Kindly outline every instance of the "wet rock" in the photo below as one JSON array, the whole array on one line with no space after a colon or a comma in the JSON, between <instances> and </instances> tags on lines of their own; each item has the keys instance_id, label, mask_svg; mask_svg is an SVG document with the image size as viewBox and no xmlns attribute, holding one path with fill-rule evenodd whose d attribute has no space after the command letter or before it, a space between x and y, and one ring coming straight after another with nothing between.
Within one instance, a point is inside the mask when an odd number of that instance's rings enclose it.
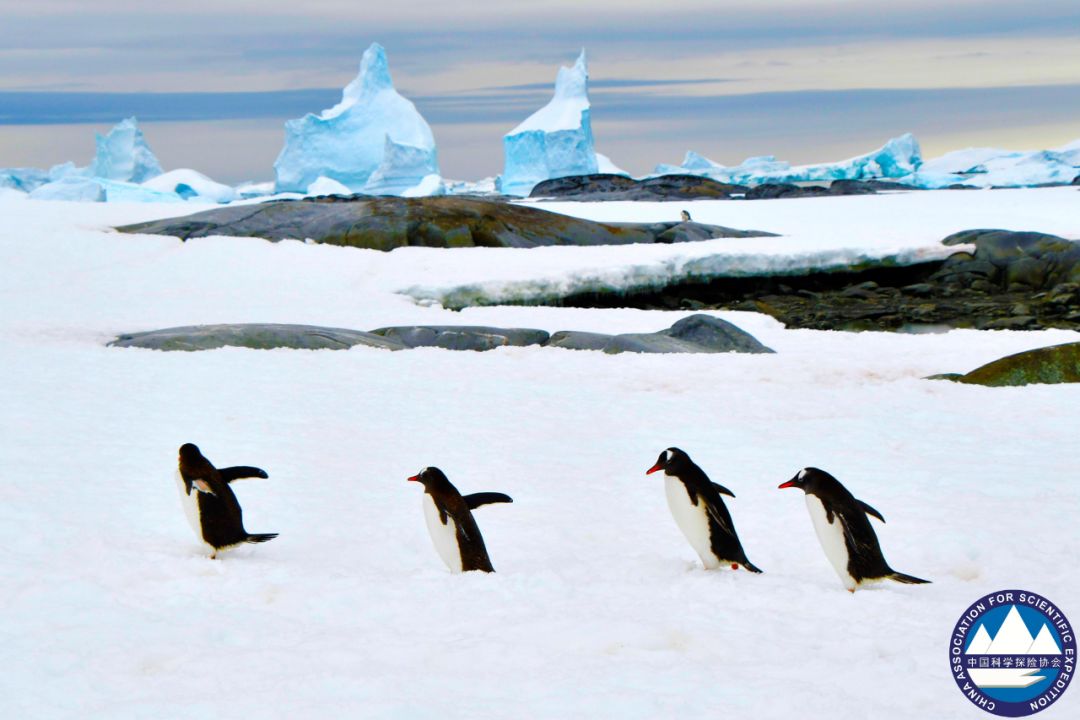
<instances>
[{"instance_id":1,"label":"wet rock","mask_svg":"<svg viewBox=\"0 0 1080 720\"><path fill-rule=\"evenodd\" d=\"M934 286L929 283L918 283L901 287L901 293L917 297L928 297L932 295L934 291Z\"/></svg>"},{"instance_id":2,"label":"wet rock","mask_svg":"<svg viewBox=\"0 0 1080 720\"><path fill-rule=\"evenodd\" d=\"M313 350L318 349L346 349L358 345L393 350L405 349L401 343L362 331L314 326L281 324L218 324L213 325L188 326L120 335L107 345L114 347L130 347L169 351L198 351L229 347L260 349L288 348Z\"/></svg>"},{"instance_id":3,"label":"wet rock","mask_svg":"<svg viewBox=\"0 0 1080 720\"><path fill-rule=\"evenodd\" d=\"M546 331L534 329L500 328L481 326L403 326L380 328L372 331L373 334L408 348L425 347L438 347L451 350L461 350L484 351L499 347L512 346L544 345L549 341L549 335Z\"/></svg>"},{"instance_id":4,"label":"wet rock","mask_svg":"<svg viewBox=\"0 0 1080 720\"><path fill-rule=\"evenodd\" d=\"M1037 324L1037 319L1029 315L1017 315L1019 316L1008 317L990 321L983 325L981 329L994 330L1013 330L1030 329Z\"/></svg>"},{"instance_id":5,"label":"wet rock","mask_svg":"<svg viewBox=\"0 0 1080 720\"><path fill-rule=\"evenodd\" d=\"M355 196L347 197L330 196L296 201L272 201L254 205L221 207L184 217L147 222L118 228L121 232L167 235L186 239L216 235L264 238L273 241L292 239L386 251L405 246L440 247L531 247L557 245L611 245L664 242L686 242L711 238L767 236L771 233L678 221L659 223L600 223L495 200L463 196L411 198Z\"/></svg>"},{"instance_id":6,"label":"wet rock","mask_svg":"<svg viewBox=\"0 0 1080 720\"><path fill-rule=\"evenodd\" d=\"M934 379L948 379L963 383L990 386L1018 386L1030 384L1080 383L1080 343L1069 343L1022 352L999 359L959 376L952 374L931 377Z\"/></svg>"},{"instance_id":7,"label":"wet rock","mask_svg":"<svg viewBox=\"0 0 1080 720\"><path fill-rule=\"evenodd\" d=\"M548 346L574 350L585 350L602 351L615 336L606 334L574 331L560 331L553 334L548 342Z\"/></svg>"}]
</instances>

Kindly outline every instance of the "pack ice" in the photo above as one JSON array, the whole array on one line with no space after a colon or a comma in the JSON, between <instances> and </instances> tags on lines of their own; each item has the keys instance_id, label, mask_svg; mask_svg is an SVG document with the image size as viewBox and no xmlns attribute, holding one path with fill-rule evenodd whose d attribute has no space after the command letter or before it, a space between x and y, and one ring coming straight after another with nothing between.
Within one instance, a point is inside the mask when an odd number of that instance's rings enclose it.
<instances>
[{"instance_id":1,"label":"pack ice","mask_svg":"<svg viewBox=\"0 0 1080 720\"><path fill-rule=\"evenodd\" d=\"M344 88L341 102L317 115L313 114L285 122L286 142L275 163L275 191L280 192L307 192L309 187L321 178L335 181L353 192L399 195L423 182L433 184L429 176L439 176L435 142L430 128L411 102L400 95L393 86L384 47L374 42L363 54L358 76Z\"/></svg>"},{"instance_id":2,"label":"pack ice","mask_svg":"<svg viewBox=\"0 0 1080 720\"><path fill-rule=\"evenodd\" d=\"M558 70L553 99L503 137L505 160L504 170L498 181L498 191L508 195L527 196L536 184L546 179L598 173L602 162L606 172L620 172L606 157L598 156L595 151L590 119L590 103L588 97L588 71L585 51L583 50L572 68L563 67Z\"/></svg>"}]
</instances>

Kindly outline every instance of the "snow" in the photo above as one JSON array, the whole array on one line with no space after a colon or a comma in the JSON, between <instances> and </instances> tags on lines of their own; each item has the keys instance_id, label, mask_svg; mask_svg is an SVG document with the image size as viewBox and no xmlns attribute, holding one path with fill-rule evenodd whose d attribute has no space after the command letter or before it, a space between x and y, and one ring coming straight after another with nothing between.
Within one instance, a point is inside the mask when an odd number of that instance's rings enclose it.
<instances>
[{"instance_id":1,"label":"snow","mask_svg":"<svg viewBox=\"0 0 1080 720\"><path fill-rule=\"evenodd\" d=\"M235 348L191 354L105 348L118 332L209 322L297 322L365 329L404 323L488 324L619 333L656 331L689 313L537 307L483 307L458 313L415 303L395 292L412 284L439 286L525 275L522 265L541 264L535 275L663 264L686 248L402 249L390 253L257 239L127 236L108 227L194 211L199 204L41 203L20 195L0 195L3 464L10 478L0 486L1 663L10 692L0 694L0 715L40 719L82 717L660 718L894 718L959 716L968 702L947 679L948 632L966 606L991 590L1024 586L1063 604L1080 592L1071 549L1077 544L1075 459L1080 387L991 388L921 380L930 373L968 370L1007 353L1079 339L1073 332L955 332L919 335L790 331L764 315L718 312L778 351L773 355L618 355L531 347L465 354L440 350L256 351ZM942 192L746 203L693 203L694 218L792 233L788 241L880 252L885 245L916 247L962 227L997 226L1080 235L1072 188L974 193ZM876 529L890 565L935 581L926 587L887 584L848 595L828 566L802 502L775 487L808 464L828 470L890 520ZM706 572L672 520L658 476L643 475L661 449L676 444L739 497L728 502L746 551L765 574ZM172 489L178 446L195 441L215 464L258 464L271 478L236 484L248 530L282 535L211 561L203 555ZM449 574L433 549L410 474L434 463L464 492L505 491L515 503L475 513L497 573ZM676 216L683 203L555 205L598 218L634 220Z\"/></svg>"},{"instance_id":2,"label":"snow","mask_svg":"<svg viewBox=\"0 0 1080 720\"><path fill-rule=\"evenodd\" d=\"M97 151L89 169L91 176L123 182L141 183L162 174L162 170L158 160L149 147L141 130L138 128L136 118L132 117L119 122L105 135L95 134Z\"/></svg>"},{"instance_id":3,"label":"snow","mask_svg":"<svg viewBox=\"0 0 1080 720\"><path fill-rule=\"evenodd\" d=\"M173 193L187 200L196 199L207 202L228 203L237 199L237 192L231 187L214 181L205 175L192 169L176 169L160 175L142 183L142 187L161 192Z\"/></svg>"},{"instance_id":4,"label":"snow","mask_svg":"<svg viewBox=\"0 0 1080 720\"><path fill-rule=\"evenodd\" d=\"M583 50L572 68L561 67L558 71L552 100L504 136L503 142L505 159L504 169L498 184L500 192L510 195L526 196L537 183L547 179L598 172L598 161L594 146L590 116L590 105L587 92L588 71L585 51Z\"/></svg>"},{"instance_id":5,"label":"snow","mask_svg":"<svg viewBox=\"0 0 1080 720\"><path fill-rule=\"evenodd\" d=\"M318 115L309 114L302 118L285 122L286 142L274 165L277 191L303 192L320 177L330 178L348 187L351 192L369 192L364 187L376 172L376 183L384 183L388 193L399 187L403 189L414 186L430 173L438 173L436 146L431 129L412 103L395 90L390 76L385 50L374 42L363 54L359 74L344 90L341 102Z\"/></svg>"},{"instance_id":6,"label":"snow","mask_svg":"<svg viewBox=\"0 0 1080 720\"><path fill-rule=\"evenodd\" d=\"M351 195L352 193L349 188L333 179L321 176L307 187L306 194L310 196L337 195Z\"/></svg>"}]
</instances>

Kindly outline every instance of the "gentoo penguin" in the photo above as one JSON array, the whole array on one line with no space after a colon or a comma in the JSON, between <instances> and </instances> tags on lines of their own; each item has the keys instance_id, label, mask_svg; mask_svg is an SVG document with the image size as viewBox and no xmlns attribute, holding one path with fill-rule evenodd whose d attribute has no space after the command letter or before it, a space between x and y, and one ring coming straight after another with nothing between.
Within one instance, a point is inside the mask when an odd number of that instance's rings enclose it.
<instances>
[{"instance_id":1,"label":"gentoo penguin","mask_svg":"<svg viewBox=\"0 0 1080 720\"><path fill-rule=\"evenodd\" d=\"M690 213L685 209L680 212L681 220L684 222L690 222L691 218Z\"/></svg>"},{"instance_id":2,"label":"gentoo penguin","mask_svg":"<svg viewBox=\"0 0 1080 720\"><path fill-rule=\"evenodd\" d=\"M669 448L661 453L655 465L645 473L649 474L663 470L668 504L675 521L701 559L706 570L729 566L736 571L740 565L754 574L763 572L748 560L739 540L730 514L720 495L735 496L730 490L711 481L701 468L696 465L685 452L677 448Z\"/></svg>"},{"instance_id":3,"label":"gentoo penguin","mask_svg":"<svg viewBox=\"0 0 1080 720\"><path fill-rule=\"evenodd\" d=\"M805 491L808 510L824 552L845 586L852 593L862 584L888 579L907 584L922 584L930 581L894 571L888 565L880 548L878 540L867 516L873 516L885 523L884 518L876 509L857 499L833 476L817 468L809 467L800 471L795 477L779 486L779 488L799 488Z\"/></svg>"},{"instance_id":4,"label":"gentoo penguin","mask_svg":"<svg viewBox=\"0 0 1080 720\"><path fill-rule=\"evenodd\" d=\"M489 503L512 503L513 499L503 493L487 492L462 496L440 469L428 466L407 480L422 483L425 489L423 502L427 527L436 550L451 572L479 571L494 572L482 537L471 511L476 508Z\"/></svg>"},{"instance_id":5,"label":"gentoo penguin","mask_svg":"<svg viewBox=\"0 0 1080 720\"><path fill-rule=\"evenodd\" d=\"M196 445L188 443L179 448L179 467L177 482L185 512L196 534L204 543L209 550L211 559L216 558L217 553L243 543L262 543L277 537L277 533L259 534L248 534L243 527L241 508L229 484L233 480L252 477L267 478L267 473L259 468L244 466L217 469L203 456Z\"/></svg>"}]
</instances>

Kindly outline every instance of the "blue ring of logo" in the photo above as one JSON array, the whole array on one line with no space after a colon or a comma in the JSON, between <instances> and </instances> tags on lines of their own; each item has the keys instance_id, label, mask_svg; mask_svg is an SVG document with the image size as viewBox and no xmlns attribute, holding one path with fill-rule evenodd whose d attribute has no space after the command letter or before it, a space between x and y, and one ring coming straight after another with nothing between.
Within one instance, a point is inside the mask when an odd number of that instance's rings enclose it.
<instances>
[{"instance_id":1,"label":"blue ring of logo","mask_svg":"<svg viewBox=\"0 0 1080 720\"><path fill-rule=\"evenodd\" d=\"M1002 717L1026 717L1045 709L1058 700L1070 683L1076 667L1076 640L1073 628L1058 606L1040 594L1024 590L1003 590L988 594L975 602L963 613L954 627L949 644L949 661L951 673L960 690L976 707Z\"/></svg>"}]
</instances>

